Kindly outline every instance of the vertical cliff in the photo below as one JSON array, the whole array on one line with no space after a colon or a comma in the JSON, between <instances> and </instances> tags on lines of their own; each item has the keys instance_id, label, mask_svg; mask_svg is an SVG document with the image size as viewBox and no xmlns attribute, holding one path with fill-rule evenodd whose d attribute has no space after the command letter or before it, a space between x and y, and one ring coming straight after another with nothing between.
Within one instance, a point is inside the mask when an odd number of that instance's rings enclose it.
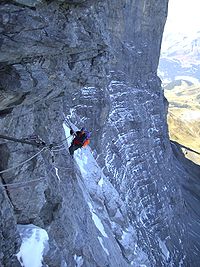
<instances>
[{"instance_id":1,"label":"vertical cliff","mask_svg":"<svg viewBox=\"0 0 200 267\"><path fill-rule=\"evenodd\" d=\"M111 0L59 1L16 0L0 3L1 34L0 39L0 116L1 134L21 139L34 134L42 138L47 146L39 147L0 139L0 171L10 169L1 174L1 230L0 259L1 265L7 267L20 265L15 256L21 245L19 226L33 224L45 229L49 236L49 250L44 259L44 266L78 266L77 257L81 259L80 266L92 267L101 266L199 266L198 216L191 207L197 205L199 197L197 176L200 171L195 167L196 174L191 174L191 167L188 162L183 168L180 152L174 146L172 151L167 132L166 118L167 108L157 74L157 69L163 30L167 12L167 1L125 0L115 1ZM74 159L69 156L68 147L69 126L65 118L79 128L84 125L92 131L91 147L77 152Z\"/></svg>"}]
</instances>

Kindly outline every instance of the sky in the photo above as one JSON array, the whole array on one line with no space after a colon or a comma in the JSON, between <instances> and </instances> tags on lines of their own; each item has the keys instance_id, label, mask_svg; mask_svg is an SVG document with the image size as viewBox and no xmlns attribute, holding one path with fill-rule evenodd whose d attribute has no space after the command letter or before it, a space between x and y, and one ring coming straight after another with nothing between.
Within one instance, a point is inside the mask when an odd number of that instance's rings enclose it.
<instances>
[{"instance_id":1,"label":"sky","mask_svg":"<svg viewBox=\"0 0 200 267\"><path fill-rule=\"evenodd\" d=\"M165 31L168 33L175 32L181 32L188 33L195 32L199 30L200 32L200 0L169 0L169 5L167 22L165 27Z\"/></svg>"}]
</instances>

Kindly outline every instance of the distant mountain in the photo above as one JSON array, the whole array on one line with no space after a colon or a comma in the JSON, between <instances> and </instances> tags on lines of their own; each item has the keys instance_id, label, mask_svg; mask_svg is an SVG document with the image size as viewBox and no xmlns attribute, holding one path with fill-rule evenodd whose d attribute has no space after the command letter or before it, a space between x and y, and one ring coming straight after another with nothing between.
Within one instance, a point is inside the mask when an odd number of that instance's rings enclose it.
<instances>
[{"instance_id":1,"label":"distant mountain","mask_svg":"<svg viewBox=\"0 0 200 267\"><path fill-rule=\"evenodd\" d=\"M182 33L168 33L164 34L163 39L161 54L159 68L158 73L162 80L165 84L179 78L178 76L187 76L188 80L192 79L194 82L199 81L200 73L200 31L192 33L186 35Z\"/></svg>"},{"instance_id":2,"label":"distant mountain","mask_svg":"<svg viewBox=\"0 0 200 267\"><path fill-rule=\"evenodd\" d=\"M169 128L170 139L179 143L183 146L183 150L186 156L198 164L200 164L200 139L200 31L196 28L191 27L191 30L185 29L180 27L176 28L174 23L174 29L172 21L175 19L171 17L171 21L168 21L163 37L158 73L162 81L165 95L169 102L168 122ZM195 154L192 150L199 152ZM181 32L185 30L185 33Z\"/></svg>"}]
</instances>

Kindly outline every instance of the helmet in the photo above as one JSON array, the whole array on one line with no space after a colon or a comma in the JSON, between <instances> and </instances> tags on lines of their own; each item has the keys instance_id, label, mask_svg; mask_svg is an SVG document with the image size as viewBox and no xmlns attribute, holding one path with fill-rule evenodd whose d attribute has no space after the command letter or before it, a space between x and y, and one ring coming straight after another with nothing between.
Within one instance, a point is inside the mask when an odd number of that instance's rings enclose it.
<instances>
[{"instance_id":1,"label":"helmet","mask_svg":"<svg viewBox=\"0 0 200 267\"><path fill-rule=\"evenodd\" d=\"M82 126L81 131L85 131L86 129L87 128L83 127Z\"/></svg>"}]
</instances>

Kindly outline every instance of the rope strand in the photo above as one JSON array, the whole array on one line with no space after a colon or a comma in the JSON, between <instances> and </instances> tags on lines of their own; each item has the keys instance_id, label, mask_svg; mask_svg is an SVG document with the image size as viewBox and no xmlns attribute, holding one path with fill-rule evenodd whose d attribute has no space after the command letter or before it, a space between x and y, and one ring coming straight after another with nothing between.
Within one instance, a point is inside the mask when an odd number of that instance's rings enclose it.
<instances>
[{"instance_id":1,"label":"rope strand","mask_svg":"<svg viewBox=\"0 0 200 267\"><path fill-rule=\"evenodd\" d=\"M5 184L1 184L0 186L3 187L12 187L13 186L14 187L19 185L23 185L24 183L24 185L29 183L37 181L44 180L45 178L44 177L42 178L35 179L28 181L24 182L20 182Z\"/></svg>"},{"instance_id":2,"label":"rope strand","mask_svg":"<svg viewBox=\"0 0 200 267\"><path fill-rule=\"evenodd\" d=\"M43 180L44 182L47 178L48 174L52 171L54 167L52 166L48 172L47 170L47 174L43 177L36 179L31 180L22 182L11 183L7 184L0 184L0 187L16 187L14 186L21 187L25 187L29 185L27 184L34 182L41 181Z\"/></svg>"},{"instance_id":3,"label":"rope strand","mask_svg":"<svg viewBox=\"0 0 200 267\"><path fill-rule=\"evenodd\" d=\"M58 148L59 148L64 145L71 136L71 135L66 138L62 140L61 141L61 142L53 146L53 148L57 149Z\"/></svg>"},{"instance_id":4,"label":"rope strand","mask_svg":"<svg viewBox=\"0 0 200 267\"><path fill-rule=\"evenodd\" d=\"M0 175L1 174L8 172L21 166L30 161L34 158L36 157L46 149L50 149L51 150L49 151L56 152L61 151L65 149L66 149L65 144L67 141L71 136L71 135L69 136L56 145L54 145L50 148L50 146L46 146L44 147L38 152L26 160L21 162L17 165L7 169L0 171ZM48 174L52 171L53 167L52 167L43 178L34 179L29 181L12 183L2 184L0 184L0 187L4 187L2 188L9 187L24 187L28 186L28 184L35 182L41 181L42 180L46 180ZM30 141L24 142L19 139L7 137L6 138L7 140L23 142L23 143L32 144ZM0 138L6 137L4 136L0 135ZM52 175L54 176L53 172Z\"/></svg>"},{"instance_id":5,"label":"rope strand","mask_svg":"<svg viewBox=\"0 0 200 267\"><path fill-rule=\"evenodd\" d=\"M39 155L43 150L47 149L48 148L44 147L42 149L31 157L15 166L12 167L2 171L0 171L0 174L4 173L9 172L9 171L19 167L20 166L21 166L28 162Z\"/></svg>"},{"instance_id":6,"label":"rope strand","mask_svg":"<svg viewBox=\"0 0 200 267\"><path fill-rule=\"evenodd\" d=\"M66 147L62 147L59 149L54 149L51 151L56 152L62 151L68 149Z\"/></svg>"}]
</instances>

